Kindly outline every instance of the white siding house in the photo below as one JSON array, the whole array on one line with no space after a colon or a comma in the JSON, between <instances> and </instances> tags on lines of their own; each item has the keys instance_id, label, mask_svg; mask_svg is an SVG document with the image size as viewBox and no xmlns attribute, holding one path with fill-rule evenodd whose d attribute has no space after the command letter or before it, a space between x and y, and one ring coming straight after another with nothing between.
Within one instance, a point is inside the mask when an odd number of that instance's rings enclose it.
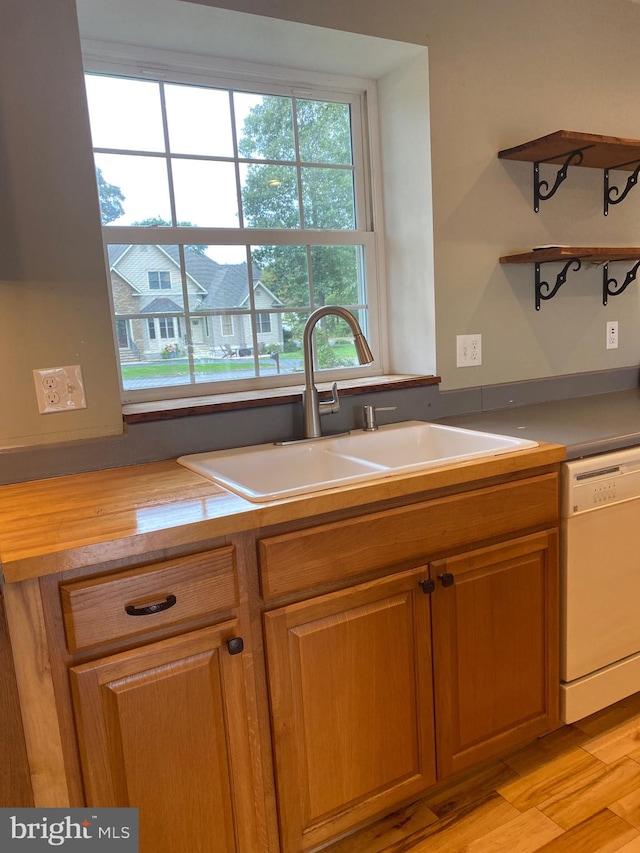
<instances>
[{"instance_id":1,"label":"white siding house","mask_svg":"<svg viewBox=\"0 0 640 853\"><path fill-rule=\"evenodd\" d=\"M182 271L178 246L142 245L110 245L108 249L117 335L121 361L147 361L186 356L189 342L188 323L194 358L227 357L252 354L256 342L260 352L268 352L283 345L282 315L276 310L282 303L260 280L254 271L252 308L248 264L218 264L196 248L184 246L184 276Z\"/></svg>"}]
</instances>

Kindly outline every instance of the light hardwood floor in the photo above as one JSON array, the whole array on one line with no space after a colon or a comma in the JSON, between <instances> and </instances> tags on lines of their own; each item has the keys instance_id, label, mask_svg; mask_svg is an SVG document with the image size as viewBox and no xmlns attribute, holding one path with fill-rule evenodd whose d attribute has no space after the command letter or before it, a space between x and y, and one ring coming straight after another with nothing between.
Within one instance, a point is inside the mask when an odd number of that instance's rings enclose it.
<instances>
[{"instance_id":1,"label":"light hardwood floor","mask_svg":"<svg viewBox=\"0 0 640 853\"><path fill-rule=\"evenodd\" d=\"M640 693L597 714L560 729L525 748L484 766L430 792L425 798L326 848L327 853L490 853L614 853L640 853Z\"/></svg>"}]
</instances>

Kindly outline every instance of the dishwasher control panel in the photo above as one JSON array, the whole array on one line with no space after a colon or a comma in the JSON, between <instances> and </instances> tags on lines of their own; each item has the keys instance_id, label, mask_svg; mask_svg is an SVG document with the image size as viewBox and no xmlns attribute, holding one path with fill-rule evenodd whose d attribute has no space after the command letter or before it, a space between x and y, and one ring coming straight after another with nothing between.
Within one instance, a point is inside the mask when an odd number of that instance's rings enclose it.
<instances>
[{"instance_id":1,"label":"dishwasher control panel","mask_svg":"<svg viewBox=\"0 0 640 853\"><path fill-rule=\"evenodd\" d=\"M562 516L567 518L579 513L601 508L612 504L640 498L640 448L630 448L624 450L564 463L562 467Z\"/></svg>"},{"instance_id":2,"label":"dishwasher control panel","mask_svg":"<svg viewBox=\"0 0 640 853\"><path fill-rule=\"evenodd\" d=\"M615 480L593 485L592 500L592 505L597 506L616 501L617 493Z\"/></svg>"}]
</instances>

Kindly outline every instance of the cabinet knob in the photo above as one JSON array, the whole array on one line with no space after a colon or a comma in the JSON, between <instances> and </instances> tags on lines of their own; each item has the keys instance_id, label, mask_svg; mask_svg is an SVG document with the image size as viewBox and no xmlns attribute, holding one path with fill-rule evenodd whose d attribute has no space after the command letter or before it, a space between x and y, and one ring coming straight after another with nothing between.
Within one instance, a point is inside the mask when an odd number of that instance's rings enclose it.
<instances>
[{"instance_id":1,"label":"cabinet knob","mask_svg":"<svg viewBox=\"0 0 640 853\"><path fill-rule=\"evenodd\" d=\"M431 594L435 588L435 582L431 578L427 579L418 581L420 587L421 587L424 594L427 595Z\"/></svg>"},{"instance_id":2,"label":"cabinet knob","mask_svg":"<svg viewBox=\"0 0 640 853\"><path fill-rule=\"evenodd\" d=\"M449 587L454 585L455 579L453 574L449 573L444 573L437 576L440 581L443 587Z\"/></svg>"},{"instance_id":3,"label":"cabinet knob","mask_svg":"<svg viewBox=\"0 0 640 853\"><path fill-rule=\"evenodd\" d=\"M240 637L235 637L227 640L227 647L229 655L235 655L241 653L244 649L244 640Z\"/></svg>"}]
</instances>

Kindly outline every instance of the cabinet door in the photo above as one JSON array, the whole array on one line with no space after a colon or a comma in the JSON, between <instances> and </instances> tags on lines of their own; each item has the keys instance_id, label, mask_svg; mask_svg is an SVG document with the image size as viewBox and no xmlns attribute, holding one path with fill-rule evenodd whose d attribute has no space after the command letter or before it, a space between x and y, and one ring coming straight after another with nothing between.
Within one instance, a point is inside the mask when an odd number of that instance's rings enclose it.
<instances>
[{"instance_id":1,"label":"cabinet door","mask_svg":"<svg viewBox=\"0 0 640 853\"><path fill-rule=\"evenodd\" d=\"M4 607L3 591L0 586L0 721L0 753L2 760L0 767L0 808L32 807L34 803L31 787L30 772L27 755L14 666Z\"/></svg>"},{"instance_id":2,"label":"cabinet door","mask_svg":"<svg viewBox=\"0 0 640 853\"><path fill-rule=\"evenodd\" d=\"M127 806L139 808L141 853L236 853L253 853L262 848L256 840L251 785L251 768L241 654L230 655L226 641L236 635L236 622L232 621L71 668L71 675L87 803L98 807Z\"/></svg>"},{"instance_id":3,"label":"cabinet door","mask_svg":"<svg viewBox=\"0 0 640 853\"><path fill-rule=\"evenodd\" d=\"M284 853L309 849L344 832L380 812L420 792L435 781L429 610L429 599L418 583L426 578L425 568L406 572L265 613L269 684L271 697L281 841Z\"/></svg>"},{"instance_id":4,"label":"cabinet door","mask_svg":"<svg viewBox=\"0 0 640 853\"><path fill-rule=\"evenodd\" d=\"M553 531L525 537L503 544L432 563L430 569L435 588L432 598L434 674L438 767L438 777L443 778L550 730L558 725L558 588L557 533Z\"/></svg>"}]
</instances>

